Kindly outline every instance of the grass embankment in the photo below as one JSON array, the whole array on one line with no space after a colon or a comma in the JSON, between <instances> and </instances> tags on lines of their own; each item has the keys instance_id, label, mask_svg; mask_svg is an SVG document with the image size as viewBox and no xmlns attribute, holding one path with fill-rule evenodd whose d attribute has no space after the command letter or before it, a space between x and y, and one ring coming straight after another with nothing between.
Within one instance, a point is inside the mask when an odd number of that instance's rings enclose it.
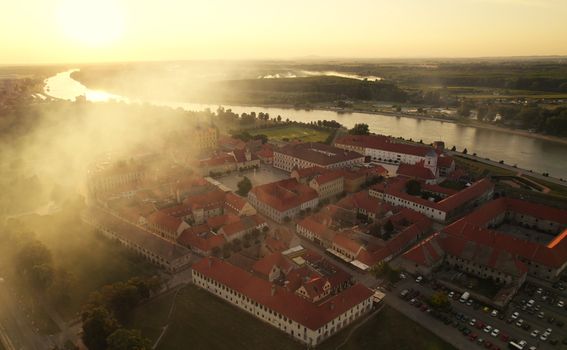
<instances>
[{"instance_id":1,"label":"grass embankment","mask_svg":"<svg viewBox=\"0 0 567 350\"><path fill-rule=\"evenodd\" d=\"M488 175L498 175L502 176L507 175L514 175L514 172L510 170L493 165L488 164L481 161L478 161L458 156L454 157L457 167L463 168L468 172L475 178L479 178Z\"/></svg>"},{"instance_id":2,"label":"grass embankment","mask_svg":"<svg viewBox=\"0 0 567 350\"><path fill-rule=\"evenodd\" d=\"M534 182L534 183L550 189L550 192L544 193L521 188L513 188L503 184L510 194L514 193L528 200L534 200L545 203L549 205L559 205L563 207L567 206L567 186L564 186L524 174L522 177ZM515 172L510 170L486 163L465 158L457 155L455 159L457 166L465 169L475 178L483 177L487 175L508 176L515 176Z\"/></svg>"},{"instance_id":3,"label":"grass embankment","mask_svg":"<svg viewBox=\"0 0 567 350\"><path fill-rule=\"evenodd\" d=\"M163 326L170 324L157 349L185 349L189 343L192 348L203 349L289 349L305 349L302 345L294 341L283 333L205 291L193 286L188 286L182 290L177 297L175 309L169 321L168 316L174 297L173 293L154 300L136 309L129 326L142 329L144 335L155 341L158 337ZM454 348L430 332L391 308L386 307L381 312L355 331L343 349L410 349L453 350ZM322 344L319 349L334 349L345 340L352 326Z\"/></svg>"},{"instance_id":4,"label":"grass embankment","mask_svg":"<svg viewBox=\"0 0 567 350\"><path fill-rule=\"evenodd\" d=\"M285 126L281 127L277 127L262 129L258 129L249 131L250 134L254 136L255 135L262 134L266 135L269 139L273 139L281 141L285 139L290 140L298 139L305 142L324 142L328 137L331 133L331 130L319 130L306 127L298 126Z\"/></svg>"}]
</instances>

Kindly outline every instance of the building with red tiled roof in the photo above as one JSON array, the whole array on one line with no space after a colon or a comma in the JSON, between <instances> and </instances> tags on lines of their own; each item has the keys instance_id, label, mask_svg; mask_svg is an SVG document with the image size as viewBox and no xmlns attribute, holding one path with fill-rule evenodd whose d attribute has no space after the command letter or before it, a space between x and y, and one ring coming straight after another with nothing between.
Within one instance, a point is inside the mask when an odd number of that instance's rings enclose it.
<instances>
[{"instance_id":1,"label":"building with red tiled roof","mask_svg":"<svg viewBox=\"0 0 567 350\"><path fill-rule=\"evenodd\" d=\"M374 220L378 217L382 217L393 210L393 206L387 203L370 196L368 191L361 191L354 194L347 196L336 203L336 205L348 210L353 210Z\"/></svg>"},{"instance_id":2,"label":"building with red tiled roof","mask_svg":"<svg viewBox=\"0 0 567 350\"><path fill-rule=\"evenodd\" d=\"M210 226L206 224L201 224L203 225L194 226L184 231L180 236L177 241L180 244L191 249L194 252L203 256L208 256L213 254L215 249L220 250L224 244L226 244L225 236L214 233Z\"/></svg>"},{"instance_id":3,"label":"building with red tiled roof","mask_svg":"<svg viewBox=\"0 0 567 350\"><path fill-rule=\"evenodd\" d=\"M232 192L227 192L225 196L225 200L224 205L225 212L230 212L235 214L239 216L247 216L256 214L257 212L254 207L250 205L246 199L239 196Z\"/></svg>"},{"instance_id":4,"label":"building with red tiled roof","mask_svg":"<svg viewBox=\"0 0 567 350\"><path fill-rule=\"evenodd\" d=\"M260 166L260 160L257 155L253 153L247 148L243 149L236 149L232 152L236 165L237 170L242 170L256 168Z\"/></svg>"},{"instance_id":5,"label":"building with red tiled roof","mask_svg":"<svg viewBox=\"0 0 567 350\"><path fill-rule=\"evenodd\" d=\"M253 215L251 216L239 217L237 221L224 225L218 232L219 234L224 235L225 239L229 242L231 242L237 239L242 239L246 234L250 233L255 230L261 231L264 227L267 227L267 223L261 216L257 215Z\"/></svg>"},{"instance_id":6,"label":"building with red tiled roof","mask_svg":"<svg viewBox=\"0 0 567 350\"><path fill-rule=\"evenodd\" d=\"M355 152L341 149L321 143L299 143L295 144L289 144L279 149L274 150L274 167L290 172L296 168L307 168L317 166L329 169L338 168L346 168L362 164L364 163L364 156Z\"/></svg>"},{"instance_id":7,"label":"building with red tiled roof","mask_svg":"<svg viewBox=\"0 0 567 350\"><path fill-rule=\"evenodd\" d=\"M344 175L342 171L338 170L333 170L316 176L309 182L309 186L315 190L318 194L320 199L325 199L331 197L336 196L344 192Z\"/></svg>"},{"instance_id":8,"label":"building with red tiled roof","mask_svg":"<svg viewBox=\"0 0 567 350\"><path fill-rule=\"evenodd\" d=\"M316 176L328 173L330 170L322 167L316 166L311 167L301 168L295 168L291 171L290 176L291 178L295 178L297 181L302 183L307 184Z\"/></svg>"},{"instance_id":9,"label":"building with red tiled roof","mask_svg":"<svg viewBox=\"0 0 567 350\"><path fill-rule=\"evenodd\" d=\"M204 258L192 267L193 283L202 288L249 313L284 332L293 338L309 346L315 346L346 327L368 313L372 308L373 291L360 284L356 284L337 294L328 296L315 302L311 302L283 286L277 285L219 259L213 258Z\"/></svg>"},{"instance_id":10,"label":"building with red tiled roof","mask_svg":"<svg viewBox=\"0 0 567 350\"><path fill-rule=\"evenodd\" d=\"M427 184L437 184L437 176L433 173L431 169L423 166L423 162L419 162L414 164L409 164L403 163L399 165L396 174L399 176L403 176L414 179L418 179L423 181Z\"/></svg>"},{"instance_id":11,"label":"building with red tiled roof","mask_svg":"<svg viewBox=\"0 0 567 350\"><path fill-rule=\"evenodd\" d=\"M254 263L252 267L252 271L268 281L272 282L281 277L288 274L293 268L292 263L284 256L280 252L276 252L266 256Z\"/></svg>"},{"instance_id":12,"label":"building with red tiled roof","mask_svg":"<svg viewBox=\"0 0 567 350\"><path fill-rule=\"evenodd\" d=\"M318 203L318 196L317 192L308 186L300 183L293 178L279 181L254 187L248 194L248 199L251 205L259 212L277 222L282 223L286 217L290 219L296 216L302 210L309 208L314 208Z\"/></svg>"},{"instance_id":13,"label":"building with red tiled roof","mask_svg":"<svg viewBox=\"0 0 567 350\"><path fill-rule=\"evenodd\" d=\"M135 251L152 263L162 267L170 272L176 272L187 267L190 262L190 252L185 247L165 239L102 209L94 206L90 206L81 215L82 220L96 228L100 232L106 236L130 249Z\"/></svg>"},{"instance_id":14,"label":"building with red tiled roof","mask_svg":"<svg viewBox=\"0 0 567 350\"><path fill-rule=\"evenodd\" d=\"M440 190L438 186L428 187L433 185L422 184L422 193L437 195L443 197L440 201L436 201L422 198L422 196L411 195L406 192L406 183L411 179L403 177L390 178L387 182L375 185L369 190L369 194L374 197L381 199L396 206L406 207L421 213L439 222L444 222L464 213L469 209L477 206L492 198L494 187L489 178L484 178L457 192L447 191Z\"/></svg>"},{"instance_id":15,"label":"building with red tiled roof","mask_svg":"<svg viewBox=\"0 0 567 350\"><path fill-rule=\"evenodd\" d=\"M555 280L567 265L567 211L513 198L501 198L485 204L466 216L444 228L441 233L432 238L429 244L435 244L443 249L445 260L452 265L479 276L507 282L514 280L522 282L526 274L542 279ZM500 231L498 227L511 224L536 230L541 237L536 240ZM433 259L429 260L423 258L418 249L404 256L416 270L431 267ZM545 237L553 237L548 243L541 241Z\"/></svg>"},{"instance_id":16,"label":"building with red tiled roof","mask_svg":"<svg viewBox=\"0 0 567 350\"><path fill-rule=\"evenodd\" d=\"M162 211L157 211L147 216L147 227L152 231L164 238L175 242L181 233L186 229L190 227L185 221L177 217L168 214Z\"/></svg>"},{"instance_id":17,"label":"building with red tiled roof","mask_svg":"<svg viewBox=\"0 0 567 350\"><path fill-rule=\"evenodd\" d=\"M273 162L274 157L273 146L269 144L266 144L262 145L260 150L256 152L256 155L260 161L266 164L272 164Z\"/></svg>"},{"instance_id":18,"label":"building with red tiled roof","mask_svg":"<svg viewBox=\"0 0 567 350\"><path fill-rule=\"evenodd\" d=\"M429 161L434 162L436 167L437 155L433 148L429 146L404 143L389 137L381 135L346 135L338 138L335 142L335 146L343 149L355 151L367 156L371 157L372 160L381 162L397 164L401 163L414 164L423 160L427 166Z\"/></svg>"}]
</instances>

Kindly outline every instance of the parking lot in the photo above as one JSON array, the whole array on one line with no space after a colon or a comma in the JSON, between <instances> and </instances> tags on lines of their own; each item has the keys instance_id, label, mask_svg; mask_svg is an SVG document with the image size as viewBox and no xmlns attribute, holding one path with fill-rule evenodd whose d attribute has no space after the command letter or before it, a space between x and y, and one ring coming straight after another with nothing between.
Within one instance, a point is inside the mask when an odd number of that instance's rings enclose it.
<instances>
[{"instance_id":1,"label":"parking lot","mask_svg":"<svg viewBox=\"0 0 567 350\"><path fill-rule=\"evenodd\" d=\"M408 278L400 282L396 288L398 297L403 290L408 290L408 296L403 298L404 302L415 307L416 312L427 314L438 322L444 324L448 333L452 333L456 337L466 338L471 346L475 343L477 348L498 349L509 349L509 341L525 344L522 349L567 349L567 310L564 305L567 300L563 292L535 286L527 283L504 311L494 310L470 299L465 302L458 301L462 295L443 288L435 283L424 281L417 283L410 275ZM426 302L435 291L442 291L451 296L450 300L452 311L448 312L439 312L430 307Z\"/></svg>"}]
</instances>

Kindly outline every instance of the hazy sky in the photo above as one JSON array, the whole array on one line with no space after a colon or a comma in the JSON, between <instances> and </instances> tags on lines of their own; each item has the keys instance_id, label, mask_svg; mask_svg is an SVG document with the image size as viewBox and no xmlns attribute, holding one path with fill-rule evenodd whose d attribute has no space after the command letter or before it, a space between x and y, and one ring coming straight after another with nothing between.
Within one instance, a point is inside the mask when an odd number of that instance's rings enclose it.
<instances>
[{"instance_id":1,"label":"hazy sky","mask_svg":"<svg viewBox=\"0 0 567 350\"><path fill-rule=\"evenodd\" d=\"M332 57L455 57L541 55L567 55L567 0L251 0L3 0L0 10L0 64L62 63L137 60L294 58L309 56Z\"/></svg>"}]
</instances>

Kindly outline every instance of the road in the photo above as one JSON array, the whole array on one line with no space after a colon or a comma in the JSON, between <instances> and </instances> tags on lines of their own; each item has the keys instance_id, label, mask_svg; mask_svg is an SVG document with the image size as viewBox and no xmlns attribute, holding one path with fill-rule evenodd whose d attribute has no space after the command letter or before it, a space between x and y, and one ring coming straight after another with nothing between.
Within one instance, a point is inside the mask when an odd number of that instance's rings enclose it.
<instances>
[{"instance_id":1,"label":"road","mask_svg":"<svg viewBox=\"0 0 567 350\"><path fill-rule=\"evenodd\" d=\"M34 332L32 326L26 317L24 312L19 309L19 304L16 298L7 287L7 282L0 282L0 331L3 331L2 338L9 339L5 345L9 350L13 349L22 350L38 350L49 349L52 343L49 339Z\"/></svg>"}]
</instances>

